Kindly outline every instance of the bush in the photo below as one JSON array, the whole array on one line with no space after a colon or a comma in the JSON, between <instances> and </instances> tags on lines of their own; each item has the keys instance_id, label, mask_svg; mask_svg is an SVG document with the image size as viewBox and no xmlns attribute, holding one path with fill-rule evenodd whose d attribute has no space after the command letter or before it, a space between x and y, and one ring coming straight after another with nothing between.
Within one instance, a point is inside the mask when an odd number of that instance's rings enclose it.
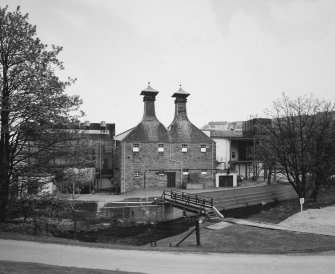
<instances>
[{"instance_id":1,"label":"bush","mask_svg":"<svg viewBox=\"0 0 335 274\"><path fill-rule=\"evenodd\" d=\"M13 219L20 220L25 225L30 225L33 229L35 233L41 233L48 232L51 228L56 229L64 220L68 219L72 219L73 213L73 206L71 200L70 201L66 195L60 195L41 194L37 195L26 195L19 197L12 198L9 203L8 214L8 219Z\"/></svg>"}]
</instances>

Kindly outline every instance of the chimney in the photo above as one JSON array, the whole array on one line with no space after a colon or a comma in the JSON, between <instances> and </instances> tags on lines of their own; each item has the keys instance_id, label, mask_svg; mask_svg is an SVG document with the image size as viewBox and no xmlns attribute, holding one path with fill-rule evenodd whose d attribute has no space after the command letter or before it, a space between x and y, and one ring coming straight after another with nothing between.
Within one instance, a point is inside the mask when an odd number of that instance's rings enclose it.
<instances>
[{"instance_id":1,"label":"chimney","mask_svg":"<svg viewBox=\"0 0 335 274\"><path fill-rule=\"evenodd\" d=\"M147 120L152 120L157 119L155 113L155 105L154 103L156 99L156 96L159 92L152 88L151 89L150 82L148 82L148 87L144 90L141 91L141 95L143 95L144 107L144 112L143 116L142 121Z\"/></svg>"},{"instance_id":2,"label":"chimney","mask_svg":"<svg viewBox=\"0 0 335 274\"><path fill-rule=\"evenodd\" d=\"M174 121L177 120L188 120L187 115L186 106L187 98L190 94L185 92L181 87L181 84L179 90L172 95L172 97L175 97L175 112Z\"/></svg>"},{"instance_id":3,"label":"chimney","mask_svg":"<svg viewBox=\"0 0 335 274\"><path fill-rule=\"evenodd\" d=\"M87 120L86 120L84 125L85 125L86 128L89 128L90 126L90 122Z\"/></svg>"},{"instance_id":4,"label":"chimney","mask_svg":"<svg viewBox=\"0 0 335 274\"><path fill-rule=\"evenodd\" d=\"M106 122L105 121L101 121L100 126L102 128L106 128Z\"/></svg>"}]
</instances>

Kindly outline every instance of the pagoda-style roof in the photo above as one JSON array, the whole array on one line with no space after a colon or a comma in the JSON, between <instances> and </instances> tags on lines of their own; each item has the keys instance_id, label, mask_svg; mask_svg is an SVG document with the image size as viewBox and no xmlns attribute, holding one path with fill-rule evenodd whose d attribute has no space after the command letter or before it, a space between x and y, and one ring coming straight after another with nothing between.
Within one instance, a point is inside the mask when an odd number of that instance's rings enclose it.
<instances>
[{"instance_id":1,"label":"pagoda-style roof","mask_svg":"<svg viewBox=\"0 0 335 274\"><path fill-rule=\"evenodd\" d=\"M172 97L180 97L187 98L190 94L184 91L181 87L181 84L179 90L172 95Z\"/></svg>"},{"instance_id":2,"label":"pagoda-style roof","mask_svg":"<svg viewBox=\"0 0 335 274\"><path fill-rule=\"evenodd\" d=\"M148 82L148 87L146 89L142 90L140 95L147 95L156 96L159 92L151 87L150 84L150 82Z\"/></svg>"}]
</instances>

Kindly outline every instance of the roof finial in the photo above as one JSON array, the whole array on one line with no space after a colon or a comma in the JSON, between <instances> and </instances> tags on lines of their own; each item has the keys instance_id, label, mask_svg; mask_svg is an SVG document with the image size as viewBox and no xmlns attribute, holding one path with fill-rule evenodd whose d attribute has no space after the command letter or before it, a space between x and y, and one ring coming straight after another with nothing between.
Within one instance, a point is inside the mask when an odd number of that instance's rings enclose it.
<instances>
[{"instance_id":1,"label":"roof finial","mask_svg":"<svg viewBox=\"0 0 335 274\"><path fill-rule=\"evenodd\" d=\"M182 85L180 83L179 87L180 85L180 89Z\"/></svg>"},{"instance_id":2,"label":"roof finial","mask_svg":"<svg viewBox=\"0 0 335 274\"><path fill-rule=\"evenodd\" d=\"M149 87L150 86L150 82L148 82Z\"/></svg>"}]
</instances>

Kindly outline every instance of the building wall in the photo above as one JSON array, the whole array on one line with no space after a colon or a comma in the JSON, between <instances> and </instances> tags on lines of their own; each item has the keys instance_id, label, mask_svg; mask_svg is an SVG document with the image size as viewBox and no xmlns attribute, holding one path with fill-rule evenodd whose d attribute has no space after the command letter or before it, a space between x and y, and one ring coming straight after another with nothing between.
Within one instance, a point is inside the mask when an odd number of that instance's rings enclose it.
<instances>
[{"instance_id":1,"label":"building wall","mask_svg":"<svg viewBox=\"0 0 335 274\"><path fill-rule=\"evenodd\" d=\"M213 139L216 143L216 160L221 163L225 163L225 165L226 167L228 163L230 159L229 160L230 150L230 141L229 139L221 138L213 138Z\"/></svg>"},{"instance_id":2,"label":"building wall","mask_svg":"<svg viewBox=\"0 0 335 274\"><path fill-rule=\"evenodd\" d=\"M239 152L238 145L237 143L231 142L230 160L233 161L238 161L239 159ZM233 154L235 154L235 157L233 157Z\"/></svg>"},{"instance_id":3,"label":"building wall","mask_svg":"<svg viewBox=\"0 0 335 274\"><path fill-rule=\"evenodd\" d=\"M210 130L229 131L242 131L242 127L243 123L242 121L229 122L225 121L217 121L215 122L213 121L203 126L202 130Z\"/></svg>"},{"instance_id":4,"label":"building wall","mask_svg":"<svg viewBox=\"0 0 335 274\"><path fill-rule=\"evenodd\" d=\"M139 152L133 152L133 143L119 142L117 146L117 159L119 159L116 164L117 170L115 172L117 179L120 183L120 188L122 193L130 191L134 189L149 187L149 188L158 187L167 187L167 177L166 172L175 172L176 176L176 187L182 187L182 182L202 183L204 188L210 188L214 187L215 154L215 143L207 144L206 152L201 152L201 143L194 143L188 144L188 152L182 152L182 143L164 143L164 152L158 152L158 143L139 143ZM181 175L181 166L183 170L188 170L188 175ZM206 170L206 174L201 174L202 170ZM139 172L139 176L134 176L135 172Z\"/></svg>"}]
</instances>

